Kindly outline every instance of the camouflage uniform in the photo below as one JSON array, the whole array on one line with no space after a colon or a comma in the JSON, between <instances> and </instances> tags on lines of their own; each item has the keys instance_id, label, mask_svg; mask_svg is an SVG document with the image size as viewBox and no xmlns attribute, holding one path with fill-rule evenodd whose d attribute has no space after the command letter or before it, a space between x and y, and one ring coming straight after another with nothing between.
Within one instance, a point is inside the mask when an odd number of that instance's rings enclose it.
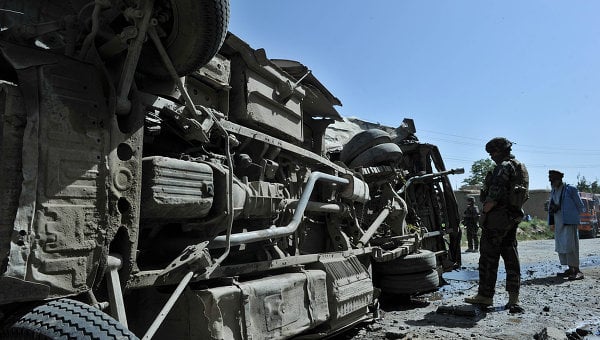
<instances>
[{"instance_id":1,"label":"camouflage uniform","mask_svg":"<svg viewBox=\"0 0 600 340\"><path fill-rule=\"evenodd\" d=\"M483 216L479 266L480 281L479 286L479 294L490 298L494 296L500 255L504 260L506 272L506 290L518 296L520 285L520 265L518 256L516 235L517 227L523 215L521 208L509 205L509 198L512 180L517 176L517 170L522 164L510 155L499 164L486 177L481 197L483 202L495 201L496 205L493 209Z\"/></svg>"},{"instance_id":2,"label":"camouflage uniform","mask_svg":"<svg viewBox=\"0 0 600 340\"><path fill-rule=\"evenodd\" d=\"M522 205L528 198L528 190L529 180L527 169L510 154L512 143L505 138L497 137L489 141L485 148L496 165L493 171L487 174L481 192L480 198L483 203L483 213L480 220L482 231L480 246L479 272L480 278L478 292L475 296L464 298L467 303L489 306L493 305L493 299L500 256L503 258L507 275L506 288L509 296L508 303L504 306L512 313L521 313L525 310L519 305L520 273L520 266L517 249L516 233L518 224L523 216Z\"/></svg>"},{"instance_id":3,"label":"camouflage uniform","mask_svg":"<svg viewBox=\"0 0 600 340\"><path fill-rule=\"evenodd\" d=\"M478 223L479 217L479 209L474 203L472 199L470 199L466 209L463 214L463 224L465 225L467 234L468 247L467 251L478 251L479 245L479 238L478 231L479 227Z\"/></svg>"}]
</instances>

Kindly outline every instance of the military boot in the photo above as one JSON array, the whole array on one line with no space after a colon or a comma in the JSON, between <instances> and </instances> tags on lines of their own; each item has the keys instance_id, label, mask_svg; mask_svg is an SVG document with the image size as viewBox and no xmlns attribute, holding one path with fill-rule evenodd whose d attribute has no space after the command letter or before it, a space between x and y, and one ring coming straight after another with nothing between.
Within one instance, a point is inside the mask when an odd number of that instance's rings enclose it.
<instances>
[{"instance_id":1,"label":"military boot","mask_svg":"<svg viewBox=\"0 0 600 340\"><path fill-rule=\"evenodd\" d=\"M509 300L507 304L505 305L505 309L509 310L510 313L523 313L524 309L519 305L520 301L519 300L519 293L517 292L508 292L509 296Z\"/></svg>"},{"instance_id":2,"label":"military boot","mask_svg":"<svg viewBox=\"0 0 600 340\"><path fill-rule=\"evenodd\" d=\"M489 306L493 305L493 298L484 296L479 293L472 297L467 297L463 300L467 303L474 304L478 305Z\"/></svg>"}]
</instances>

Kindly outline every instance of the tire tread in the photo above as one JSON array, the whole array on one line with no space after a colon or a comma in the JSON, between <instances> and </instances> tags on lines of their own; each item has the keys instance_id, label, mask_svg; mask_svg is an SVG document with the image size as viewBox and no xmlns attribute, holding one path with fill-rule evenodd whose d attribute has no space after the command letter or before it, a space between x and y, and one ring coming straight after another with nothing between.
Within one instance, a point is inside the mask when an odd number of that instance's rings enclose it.
<instances>
[{"instance_id":1,"label":"tire tread","mask_svg":"<svg viewBox=\"0 0 600 340\"><path fill-rule=\"evenodd\" d=\"M9 330L11 335L32 335L36 338L63 339L138 339L135 335L110 316L95 308L81 302L69 299L62 299L51 301L35 308L13 324Z\"/></svg>"}]
</instances>

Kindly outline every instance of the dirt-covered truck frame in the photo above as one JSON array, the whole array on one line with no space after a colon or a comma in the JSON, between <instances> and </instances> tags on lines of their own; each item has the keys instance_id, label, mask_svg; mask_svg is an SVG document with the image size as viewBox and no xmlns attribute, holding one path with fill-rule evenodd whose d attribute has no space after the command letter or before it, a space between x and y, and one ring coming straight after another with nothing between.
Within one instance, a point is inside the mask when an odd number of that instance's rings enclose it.
<instances>
[{"instance_id":1,"label":"dirt-covered truck frame","mask_svg":"<svg viewBox=\"0 0 600 340\"><path fill-rule=\"evenodd\" d=\"M446 170L437 147L417 141L413 122L407 119L394 135L375 129L356 134L340 152L327 153L323 137L328 126L341 118L334 107L342 104L300 62L270 59L228 31L229 7L228 0L0 0L0 322L2 338L27 339L150 339L276 339L302 335L321 338L373 317L379 293L411 295L438 288L442 271L460 265L460 230L456 203L447 175L460 170Z\"/></svg>"}]
</instances>

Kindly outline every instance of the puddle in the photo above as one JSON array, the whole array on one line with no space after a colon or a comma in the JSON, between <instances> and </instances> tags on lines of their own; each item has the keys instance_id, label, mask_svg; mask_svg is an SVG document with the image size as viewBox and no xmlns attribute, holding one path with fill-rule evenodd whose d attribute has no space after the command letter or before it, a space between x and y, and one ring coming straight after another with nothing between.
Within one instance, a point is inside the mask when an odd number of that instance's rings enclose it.
<instances>
[{"instance_id":1,"label":"puddle","mask_svg":"<svg viewBox=\"0 0 600 340\"><path fill-rule=\"evenodd\" d=\"M479 277L479 274L477 269L460 269L462 270L457 270L449 272L443 273L443 278L447 280L462 281L478 281Z\"/></svg>"},{"instance_id":2,"label":"puddle","mask_svg":"<svg viewBox=\"0 0 600 340\"><path fill-rule=\"evenodd\" d=\"M467 291L472 288L477 287L479 278L479 273L476 265L470 263L460 269L443 273L442 277L449 284L440 287L438 291L427 296L427 300L432 302L444 300L458 293ZM522 284L532 283L540 279L551 278L556 277L556 273L564 271L565 267L559 265L558 257L555 259L532 263L521 263L521 276ZM585 272L585 269L600 266L600 256L595 254L582 257L580 266ZM506 273L503 262L501 259L497 277L497 282L506 281Z\"/></svg>"},{"instance_id":3,"label":"puddle","mask_svg":"<svg viewBox=\"0 0 600 340\"><path fill-rule=\"evenodd\" d=\"M556 260L550 262L522 263L521 268L521 279L526 280L543 278L555 276L557 272L561 272L566 268L559 265L558 256L557 256ZM459 270L443 273L443 277L445 280L458 281L479 281L479 275L477 267L467 266ZM581 258L580 266L582 269L600 266L600 256L596 255ZM500 281L506 280L506 273L502 259L499 265L497 280Z\"/></svg>"}]
</instances>

